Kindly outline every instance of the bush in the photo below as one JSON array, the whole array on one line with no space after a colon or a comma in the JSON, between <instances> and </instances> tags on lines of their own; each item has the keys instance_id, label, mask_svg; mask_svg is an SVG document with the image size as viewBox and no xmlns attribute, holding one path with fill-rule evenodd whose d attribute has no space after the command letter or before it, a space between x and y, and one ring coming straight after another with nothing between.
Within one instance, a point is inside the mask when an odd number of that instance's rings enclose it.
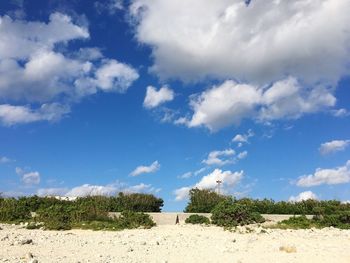
<instances>
[{"instance_id":1,"label":"bush","mask_svg":"<svg viewBox=\"0 0 350 263\"><path fill-rule=\"evenodd\" d=\"M188 204L185 209L185 212L192 213L210 213L214 208L217 204L227 199L228 197L221 195L218 194L210 190L201 190L197 188L193 189L191 189L189 195L190 195L190 199Z\"/></svg>"},{"instance_id":2,"label":"bush","mask_svg":"<svg viewBox=\"0 0 350 263\"><path fill-rule=\"evenodd\" d=\"M124 211L119 218L116 218L117 224L120 229L131 229L141 227L146 228L150 228L156 225L155 223L148 214L141 213L130 211Z\"/></svg>"},{"instance_id":3,"label":"bush","mask_svg":"<svg viewBox=\"0 0 350 263\"><path fill-rule=\"evenodd\" d=\"M245 225L255 223L260 223L265 222L263 218L260 214L256 212L252 212L248 206L236 203L232 200L225 200L217 205L213 210L211 219L213 224L220 226L229 227L234 227L240 225Z\"/></svg>"},{"instance_id":4,"label":"bush","mask_svg":"<svg viewBox=\"0 0 350 263\"><path fill-rule=\"evenodd\" d=\"M306 216L302 215L304 216L295 216L290 218L286 220L280 221L282 222L277 223L278 227L282 228L301 229L307 229L315 226L312 221L312 220L307 219Z\"/></svg>"},{"instance_id":5,"label":"bush","mask_svg":"<svg viewBox=\"0 0 350 263\"><path fill-rule=\"evenodd\" d=\"M185 223L192 224L210 224L210 222L209 218L208 218L204 216L195 214L196 215L190 215L187 219L186 217Z\"/></svg>"},{"instance_id":6,"label":"bush","mask_svg":"<svg viewBox=\"0 0 350 263\"><path fill-rule=\"evenodd\" d=\"M315 215L312 219L308 219L304 216L292 217L290 219L282 221L277 224L277 227L285 229L285 228L300 229L305 229L313 227L319 228L330 227L334 227L344 229L350 229L350 213L349 211L346 211L342 212L330 215L325 215L321 217Z\"/></svg>"},{"instance_id":7,"label":"bush","mask_svg":"<svg viewBox=\"0 0 350 263\"><path fill-rule=\"evenodd\" d=\"M30 209L26 206L22 204L18 203L17 199L11 198L5 198L7 199L2 199L0 203L0 220L1 222L5 222L24 221L30 219L31 217Z\"/></svg>"},{"instance_id":8,"label":"bush","mask_svg":"<svg viewBox=\"0 0 350 263\"><path fill-rule=\"evenodd\" d=\"M149 194L143 194L137 193L129 194L119 193L119 194L115 199L110 211L113 212L131 211L138 212L160 212L164 202L161 198L158 198L153 195Z\"/></svg>"},{"instance_id":9,"label":"bush","mask_svg":"<svg viewBox=\"0 0 350 263\"><path fill-rule=\"evenodd\" d=\"M74 216L74 222L89 221L94 221L105 220L108 218L108 214L110 207L110 199L109 197L99 196L88 196L90 197L79 198L72 203L75 207L73 216Z\"/></svg>"},{"instance_id":10,"label":"bush","mask_svg":"<svg viewBox=\"0 0 350 263\"><path fill-rule=\"evenodd\" d=\"M70 206L60 205L53 205L53 206L46 208L38 210L38 215L37 219L44 224L45 229L52 230L68 230L72 228L73 219L74 211L74 207Z\"/></svg>"}]
</instances>

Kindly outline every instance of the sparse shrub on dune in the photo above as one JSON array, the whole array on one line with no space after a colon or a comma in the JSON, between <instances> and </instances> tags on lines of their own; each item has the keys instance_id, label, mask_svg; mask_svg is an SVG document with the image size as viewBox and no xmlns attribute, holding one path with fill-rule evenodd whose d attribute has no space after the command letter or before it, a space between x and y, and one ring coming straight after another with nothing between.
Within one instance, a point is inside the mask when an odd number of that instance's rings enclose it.
<instances>
[{"instance_id":1,"label":"sparse shrub on dune","mask_svg":"<svg viewBox=\"0 0 350 263\"><path fill-rule=\"evenodd\" d=\"M306 218L306 216L296 216L292 217L287 220L283 220L273 227L285 229L307 229L313 227L317 228L334 227L342 229L350 229L350 211L343 211L341 212L330 215L325 215L321 217L316 215L311 219Z\"/></svg>"},{"instance_id":2,"label":"sparse shrub on dune","mask_svg":"<svg viewBox=\"0 0 350 263\"><path fill-rule=\"evenodd\" d=\"M204 216L195 214L196 215L190 215L187 219L186 217L185 223L190 224L210 224L210 222L209 218L208 218Z\"/></svg>"},{"instance_id":3,"label":"sparse shrub on dune","mask_svg":"<svg viewBox=\"0 0 350 263\"><path fill-rule=\"evenodd\" d=\"M124 210L119 218L116 218L117 224L121 229L130 229L142 227L145 228L150 228L156 225L155 223L149 215L141 212L125 211Z\"/></svg>"}]
</instances>

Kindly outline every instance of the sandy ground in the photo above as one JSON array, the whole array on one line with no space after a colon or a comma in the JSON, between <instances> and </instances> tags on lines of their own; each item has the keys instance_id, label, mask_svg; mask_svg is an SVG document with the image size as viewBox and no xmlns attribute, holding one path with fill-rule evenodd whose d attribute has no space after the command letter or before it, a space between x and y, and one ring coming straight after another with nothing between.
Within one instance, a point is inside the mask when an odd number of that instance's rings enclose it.
<instances>
[{"instance_id":1,"label":"sandy ground","mask_svg":"<svg viewBox=\"0 0 350 263\"><path fill-rule=\"evenodd\" d=\"M276 230L268 229L266 233L260 227L250 227L254 232L247 233L246 229L242 228L235 232L225 231L221 228L212 226L208 227L188 225L160 226L147 230L140 229L115 232L76 230L61 232L56 231L26 230L18 226L0 225L0 262L71 262L75 263L82 262L170 262L209 262L254 263L261 262L268 263L301 262L350 263L350 231L334 229L313 230ZM291 249L290 253L280 250L281 245ZM30 259L28 253L32 254L34 258Z\"/></svg>"}]
</instances>

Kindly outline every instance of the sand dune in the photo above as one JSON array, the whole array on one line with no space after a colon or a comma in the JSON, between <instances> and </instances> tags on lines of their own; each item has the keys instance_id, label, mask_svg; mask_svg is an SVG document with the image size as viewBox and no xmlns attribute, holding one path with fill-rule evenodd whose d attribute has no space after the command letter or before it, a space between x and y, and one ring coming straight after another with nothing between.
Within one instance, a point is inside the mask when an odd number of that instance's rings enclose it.
<instances>
[{"instance_id":1,"label":"sand dune","mask_svg":"<svg viewBox=\"0 0 350 263\"><path fill-rule=\"evenodd\" d=\"M330 228L319 230L280 230L270 229L266 232L259 227L240 228L237 232L225 231L221 228L212 226L208 227L204 226L182 225L160 226L147 230L140 229L115 232L76 230L62 232L56 231L29 230L23 229L19 226L0 225L0 262L105 262L210 262L253 263L261 262L268 263L301 262L350 263L350 231Z\"/></svg>"}]
</instances>

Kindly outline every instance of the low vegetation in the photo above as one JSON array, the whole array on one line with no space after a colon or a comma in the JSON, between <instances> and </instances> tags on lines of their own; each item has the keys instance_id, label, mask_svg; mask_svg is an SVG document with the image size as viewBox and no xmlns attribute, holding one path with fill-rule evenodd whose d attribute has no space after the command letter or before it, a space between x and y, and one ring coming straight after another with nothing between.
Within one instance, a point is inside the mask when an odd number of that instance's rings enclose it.
<instances>
[{"instance_id":1,"label":"low vegetation","mask_svg":"<svg viewBox=\"0 0 350 263\"><path fill-rule=\"evenodd\" d=\"M286 229L308 229L313 227L318 228L333 227L343 229L350 229L350 211L348 212L342 212L331 215L317 216L313 216L313 218L309 219L305 215L299 216L295 216L287 220L282 221L273 227L277 228Z\"/></svg>"},{"instance_id":2,"label":"low vegetation","mask_svg":"<svg viewBox=\"0 0 350 263\"><path fill-rule=\"evenodd\" d=\"M190 224L210 224L210 222L209 218L206 217L201 215L193 214L195 215L190 215L187 219L186 217L185 223Z\"/></svg>"},{"instance_id":3,"label":"low vegetation","mask_svg":"<svg viewBox=\"0 0 350 263\"><path fill-rule=\"evenodd\" d=\"M27 222L27 229L34 229L42 227L49 230L67 230L73 228L79 228L99 230L118 230L128 228L139 228L137 227L149 228L156 225L148 215L140 212L160 212L163 205L163 200L152 195L146 194L120 194L115 197L94 196L79 198L74 201L61 200L54 198L33 196L29 197L11 198L0 198L0 222L11 223ZM121 212L121 216L116 218L110 218L108 212ZM30 212L35 212L36 216L32 217Z\"/></svg>"},{"instance_id":4,"label":"low vegetation","mask_svg":"<svg viewBox=\"0 0 350 263\"><path fill-rule=\"evenodd\" d=\"M235 203L233 199L227 199L218 204L212 211L212 215L211 219L213 224L220 226L227 227L233 227L257 223L261 223L265 221L263 217L258 213L251 210L247 205L239 204Z\"/></svg>"},{"instance_id":5,"label":"low vegetation","mask_svg":"<svg viewBox=\"0 0 350 263\"><path fill-rule=\"evenodd\" d=\"M350 211L350 204L341 203L340 201L333 200L321 201L308 199L300 202L290 202L282 201L276 202L270 199L265 199L261 200L259 199L243 198L241 199L233 199L233 203L247 206L251 211L263 214L274 214L311 215L315 214L331 215L340 212ZM224 200L230 199L230 197L224 195L220 195L210 190L206 190L192 189L190 192L190 197L189 202L185 208L185 212L196 213L210 213L217 204Z\"/></svg>"}]
</instances>

